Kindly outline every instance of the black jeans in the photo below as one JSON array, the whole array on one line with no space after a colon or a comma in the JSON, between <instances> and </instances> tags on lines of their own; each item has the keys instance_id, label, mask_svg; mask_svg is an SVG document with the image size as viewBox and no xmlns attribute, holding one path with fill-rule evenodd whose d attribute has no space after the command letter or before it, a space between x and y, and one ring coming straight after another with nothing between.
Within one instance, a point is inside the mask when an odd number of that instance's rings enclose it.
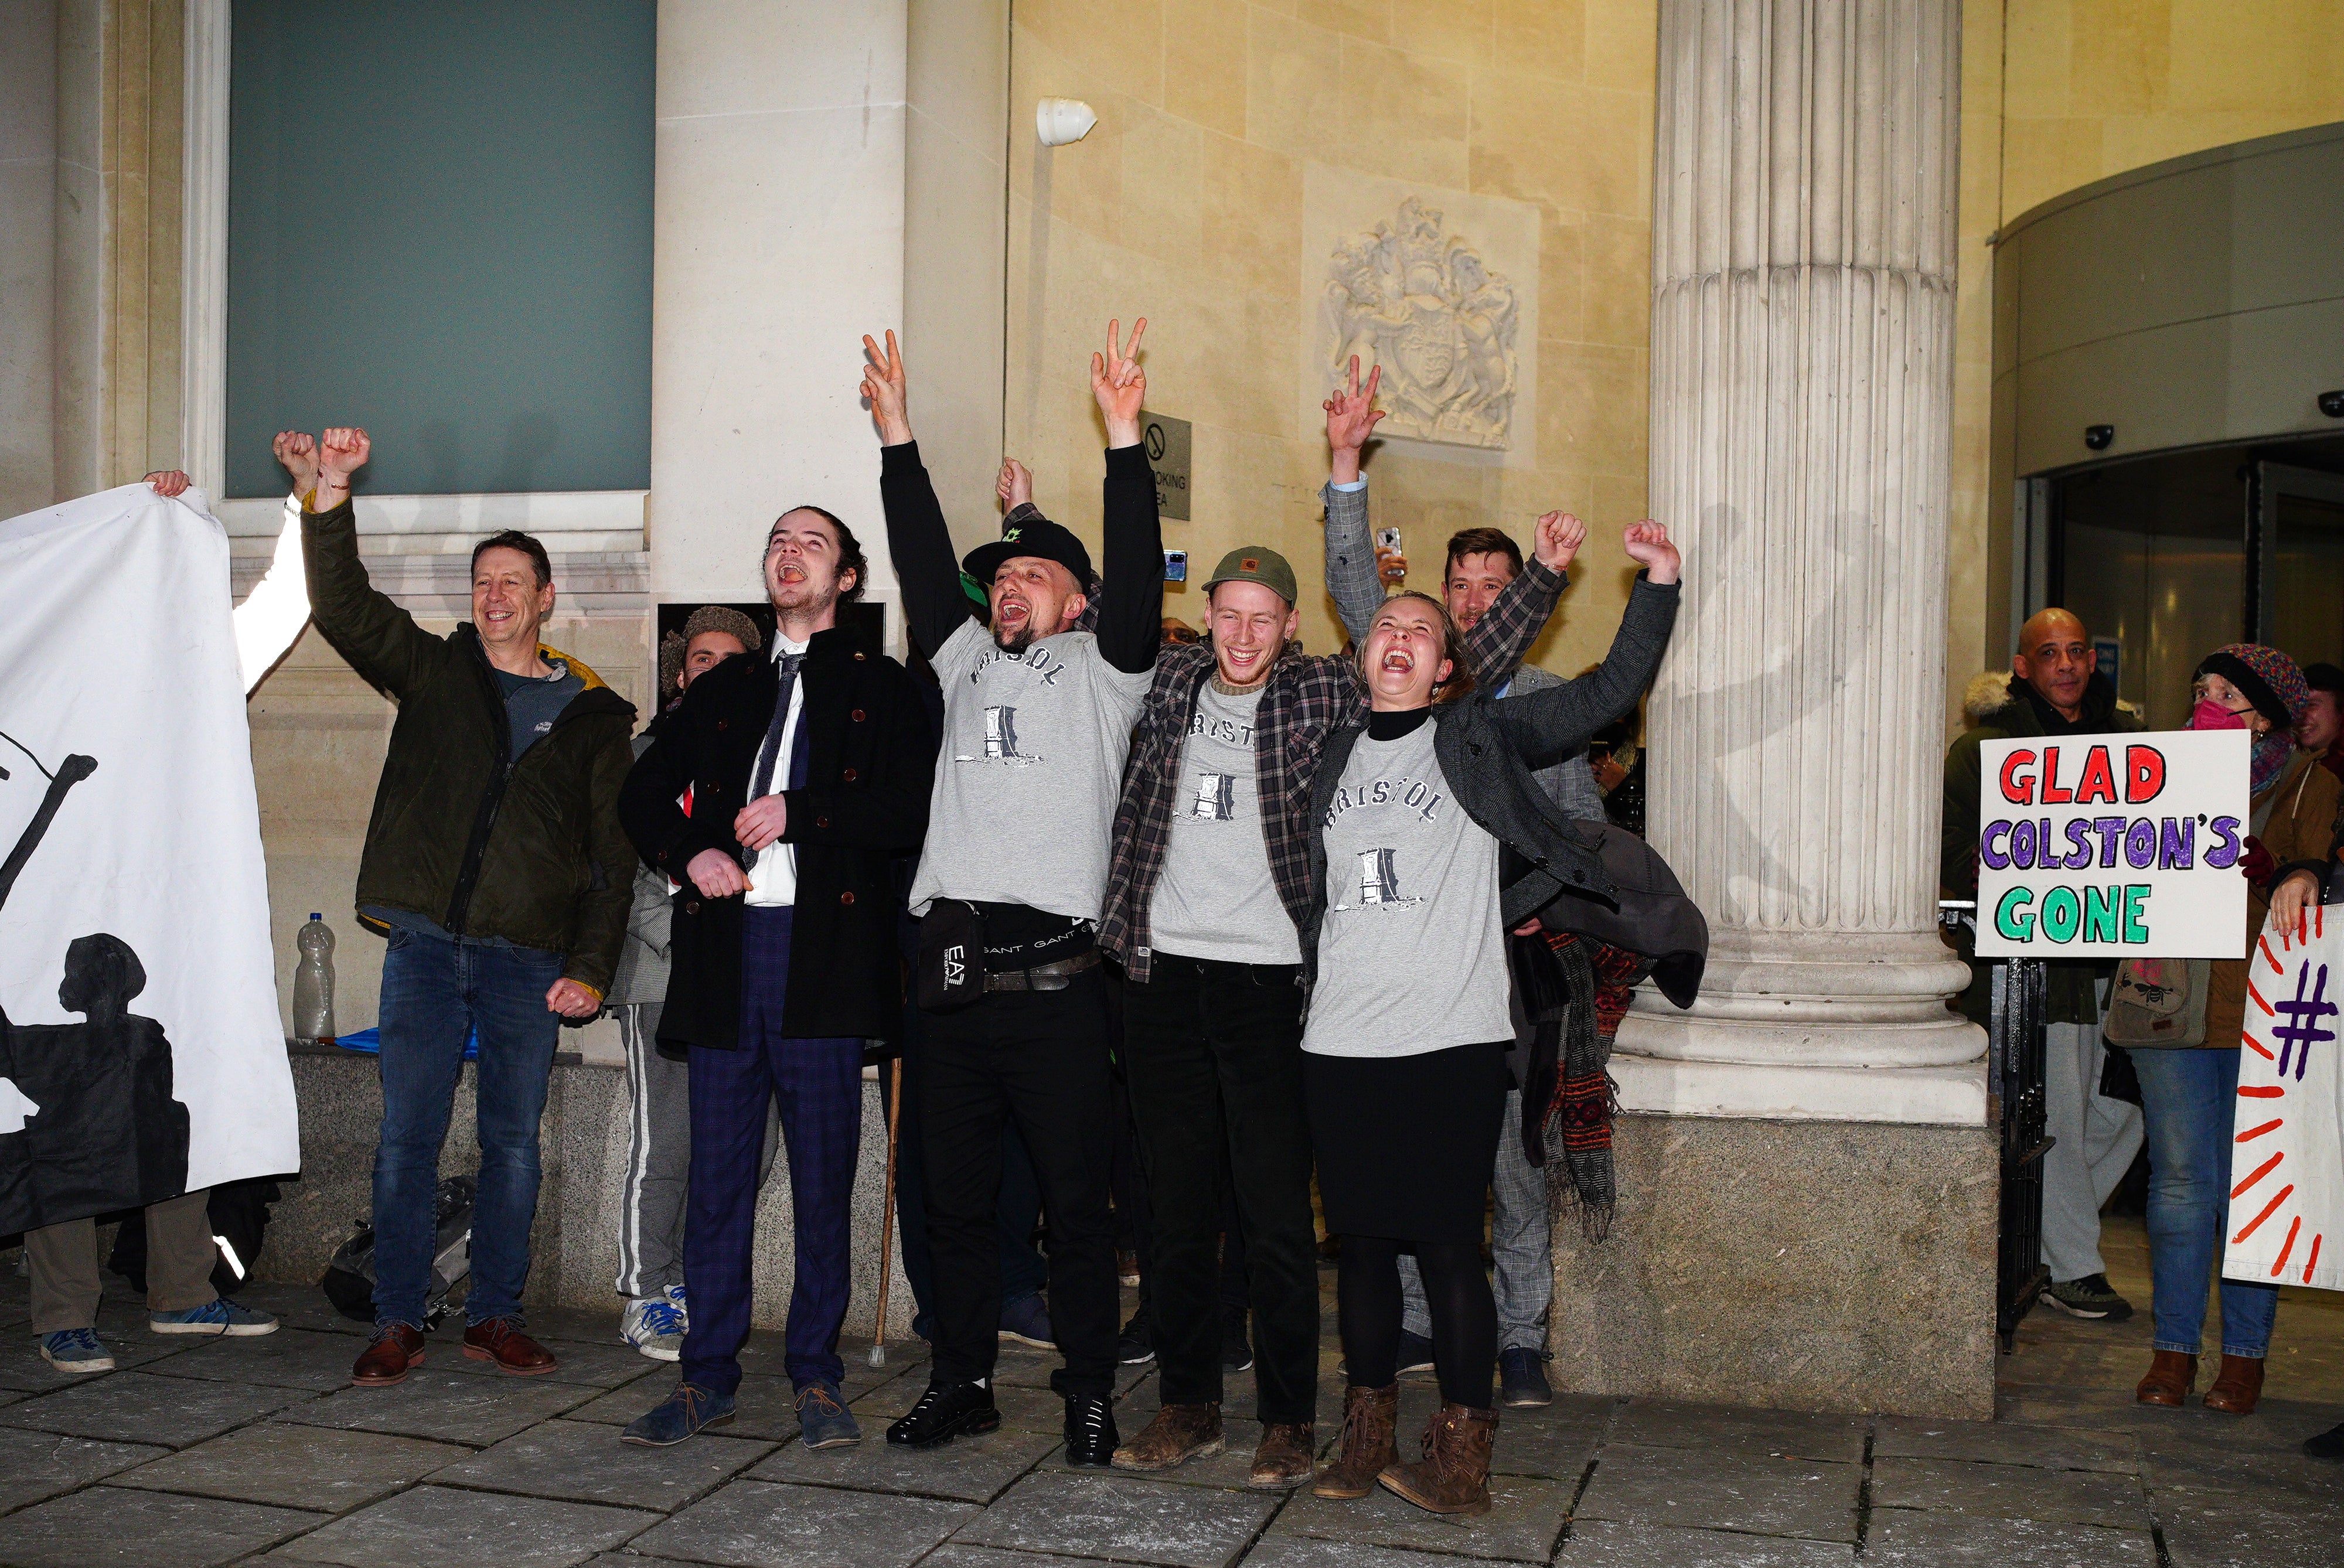
<instances>
[{"instance_id":1,"label":"black jeans","mask_svg":"<svg viewBox=\"0 0 2344 1568\"><path fill-rule=\"evenodd\" d=\"M1049 1301L1053 1330L1066 1364L1053 1376L1053 1387L1066 1396L1112 1393L1116 1363L1117 1288L1108 1196L1112 1120L1105 976L1096 968L1075 975L1066 989L1055 992L996 992L954 1011L924 1011L919 1115L924 1147L924 1192L936 1320L934 1376L940 1382L988 1378L996 1354L1002 1292L996 1203L1003 1179L1003 1128L1013 1119L1033 1163L1049 1227Z\"/></svg>"},{"instance_id":2,"label":"black jeans","mask_svg":"<svg viewBox=\"0 0 2344 1568\"><path fill-rule=\"evenodd\" d=\"M1222 1397L1219 1238L1227 1188L1233 1180L1253 1322L1259 1418L1263 1422L1309 1423L1314 1420L1319 1329L1316 1237L1310 1201L1311 1145L1304 1108L1299 1051L1303 999L1295 967L1200 960L1157 953L1147 983L1126 983L1125 1051L1153 1220L1152 1322L1165 1404L1218 1402Z\"/></svg>"}]
</instances>

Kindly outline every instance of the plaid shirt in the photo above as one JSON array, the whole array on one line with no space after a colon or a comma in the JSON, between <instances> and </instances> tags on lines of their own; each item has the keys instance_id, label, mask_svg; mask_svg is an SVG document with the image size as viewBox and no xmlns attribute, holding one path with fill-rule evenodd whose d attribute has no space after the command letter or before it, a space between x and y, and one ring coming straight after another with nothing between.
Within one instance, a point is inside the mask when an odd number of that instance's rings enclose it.
<instances>
[{"instance_id":1,"label":"plaid shirt","mask_svg":"<svg viewBox=\"0 0 2344 1568\"><path fill-rule=\"evenodd\" d=\"M1151 965L1149 915L1153 894L1166 857L1187 738L1200 690L1216 667L1208 643L1164 647L1135 730L1116 815L1099 946L1120 959L1129 978L1145 983ZM1351 659L1288 652L1273 666L1261 698L1254 729L1257 779L1266 846L1277 891L1299 932L1312 905L1308 858L1309 817L1318 763L1330 733L1363 721L1368 706L1365 686ZM1479 683L1500 683L1518 666L1553 610L1566 578L1531 560L1494 602L1465 640L1466 663ZM1329 588L1354 588L1337 581L1334 541L1330 538ZM1345 603L1351 594L1339 594L1339 606L1351 612L1365 607ZM1364 494L1355 501L1364 538ZM1330 510L1351 510L1330 492ZM1368 617L1359 615L1355 638Z\"/></svg>"}]
</instances>

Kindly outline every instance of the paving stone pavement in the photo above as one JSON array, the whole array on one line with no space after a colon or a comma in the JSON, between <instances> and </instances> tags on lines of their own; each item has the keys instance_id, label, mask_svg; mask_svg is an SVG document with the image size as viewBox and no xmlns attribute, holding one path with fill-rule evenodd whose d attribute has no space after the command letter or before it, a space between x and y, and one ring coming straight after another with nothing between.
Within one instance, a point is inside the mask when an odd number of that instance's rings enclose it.
<instances>
[{"instance_id":1,"label":"paving stone pavement","mask_svg":"<svg viewBox=\"0 0 2344 1568\"><path fill-rule=\"evenodd\" d=\"M2344 1568L2344 1469L2301 1457L2299 1441L2344 1417L2344 1298L2286 1291L2263 1408L2248 1419L2137 1407L2130 1388L2147 1362L2145 1258L2136 1221L2110 1221L2109 1275L2145 1311L2124 1325L2034 1316L2002 1364L1998 1421L1732 1409L1565 1392L1548 1409L1505 1412L1497 1444L1491 1513L1471 1521L1430 1516L1382 1492L1348 1504L1243 1484L1255 1441L1250 1377L1230 1380L1227 1453L1149 1476L1070 1471L1063 1462L1050 1354L1005 1347L997 1381L1003 1429L919 1455L887 1446L882 1430L916 1399L927 1371L915 1340L871 1369L860 1344L844 1345L847 1399L865 1433L859 1448L815 1452L800 1444L776 1335L752 1339L735 1423L667 1451L624 1447L617 1429L663 1398L676 1374L616 1342L614 1313L540 1312L530 1325L565 1363L554 1376L516 1380L461 1356L460 1322L434 1334L426 1367L390 1391L347 1385L363 1328L335 1318L312 1288L258 1287L248 1298L285 1316L278 1334L235 1342L153 1337L135 1300L110 1298L100 1326L123 1369L91 1380L58 1375L32 1353L21 1284L0 1270L0 1568L196 1568L260 1562L289 1568L1076 1568L1111 1562L1175 1568L1466 1568L1508 1563L1603 1568ZM1331 1271L1327 1272L1320 1441L1331 1447L1339 1402ZM1120 1374L1118 1422L1136 1432L1158 1402L1152 1368ZM1439 1402L1429 1380L1402 1385L1403 1445Z\"/></svg>"}]
</instances>

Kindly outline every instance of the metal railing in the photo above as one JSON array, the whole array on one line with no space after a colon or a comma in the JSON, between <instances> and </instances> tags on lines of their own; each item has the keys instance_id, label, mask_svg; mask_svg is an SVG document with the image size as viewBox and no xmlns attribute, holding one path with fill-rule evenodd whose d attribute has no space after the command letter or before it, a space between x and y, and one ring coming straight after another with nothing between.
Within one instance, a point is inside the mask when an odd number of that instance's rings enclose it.
<instances>
[{"instance_id":1,"label":"metal railing","mask_svg":"<svg viewBox=\"0 0 2344 1568\"><path fill-rule=\"evenodd\" d=\"M1989 1024L1989 1102L1998 1121L2000 1179L1996 1293L1996 1334L2003 1352L2013 1351L2015 1331L2048 1282L2048 1268L2042 1263L2043 1157L2056 1140L2047 1135L2045 1072L2047 986L2047 966L2040 960L1997 959L1986 961L1991 985ZM1975 952L1975 904L1947 900L1940 904L1940 920L1947 928L1966 928L1972 940L1964 946Z\"/></svg>"}]
</instances>

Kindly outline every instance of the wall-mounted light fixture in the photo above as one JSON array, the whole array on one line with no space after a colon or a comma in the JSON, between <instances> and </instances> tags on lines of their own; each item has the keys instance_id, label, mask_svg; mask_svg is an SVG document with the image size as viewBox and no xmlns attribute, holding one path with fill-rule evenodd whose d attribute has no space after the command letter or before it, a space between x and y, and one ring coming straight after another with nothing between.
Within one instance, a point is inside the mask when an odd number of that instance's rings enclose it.
<instances>
[{"instance_id":1,"label":"wall-mounted light fixture","mask_svg":"<svg viewBox=\"0 0 2344 1568\"><path fill-rule=\"evenodd\" d=\"M1044 97L1037 102L1036 127L1038 138L1044 146L1056 147L1073 144L1082 139L1096 125L1097 116L1089 105L1082 100L1060 97Z\"/></svg>"},{"instance_id":2,"label":"wall-mounted light fixture","mask_svg":"<svg viewBox=\"0 0 2344 1568\"><path fill-rule=\"evenodd\" d=\"M2084 435L2084 442L2087 449L2094 451L2104 450L2111 445L2115 437L2115 426L2108 424L2098 424L2086 427Z\"/></svg>"},{"instance_id":3,"label":"wall-mounted light fixture","mask_svg":"<svg viewBox=\"0 0 2344 1568\"><path fill-rule=\"evenodd\" d=\"M2323 415L2332 419L2344 419L2344 389L2320 392L2317 397L2317 405Z\"/></svg>"}]
</instances>

